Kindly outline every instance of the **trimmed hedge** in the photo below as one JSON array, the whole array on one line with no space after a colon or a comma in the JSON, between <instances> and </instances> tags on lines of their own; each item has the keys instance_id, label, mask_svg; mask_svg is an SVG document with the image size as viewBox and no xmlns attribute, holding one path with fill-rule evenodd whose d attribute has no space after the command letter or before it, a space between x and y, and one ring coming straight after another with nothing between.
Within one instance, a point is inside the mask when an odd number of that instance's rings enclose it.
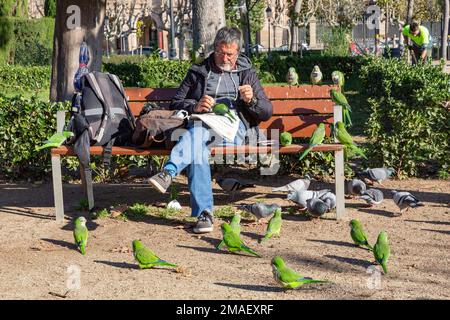
<instances>
[{"instance_id":1,"label":"trimmed hedge","mask_svg":"<svg viewBox=\"0 0 450 320\"><path fill-rule=\"evenodd\" d=\"M52 103L40 101L35 97L28 99L18 96L8 98L0 94L0 164L0 174L9 178L22 179L26 177L41 177L47 174L50 168L50 158L48 150L35 151L35 147L40 145L56 131L56 114L57 110L68 109L69 105L61 103Z\"/></svg>"},{"instance_id":2,"label":"trimmed hedge","mask_svg":"<svg viewBox=\"0 0 450 320\"><path fill-rule=\"evenodd\" d=\"M430 65L412 66L399 59L370 59L366 65L362 67L360 77L366 90L371 111L366 130L370 141L368 156L373 164L394 167L398 172L400 177L422 176L438 174L442 177L448 176L450 153L449 145L450 139L450 122L449 111L443 107L443 102L450 100L450 75L442 73L442 66L435 67Z\"/></svg>"},{"instance_id":3,"label":"trimmed hedge","mask_svg":"<svg viewBox=\"0 0 450 320\"><path fill-rule=\"evenodd\" d=\"M51 70L51 66L31 66L9 65L0 65L0 85L1 91L18 91L22 92L27 91L33 91L47 89L50 87Z\"/></svg>"}]
</instances>

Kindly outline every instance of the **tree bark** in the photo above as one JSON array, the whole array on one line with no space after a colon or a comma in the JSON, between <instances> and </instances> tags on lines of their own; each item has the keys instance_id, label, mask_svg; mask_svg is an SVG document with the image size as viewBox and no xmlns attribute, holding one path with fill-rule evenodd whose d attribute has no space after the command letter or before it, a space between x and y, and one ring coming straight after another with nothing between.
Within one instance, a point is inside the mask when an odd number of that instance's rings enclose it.
<instances>
[{"instance_id":1,"label":"tree bark","mask_svg":"<svg viewBox=\"0 0 450 320\"><path fill-rule=\"evenodd\" d=\"M193 0L192 4L193 20L192 18L193 28L193 43L194 51L198 49L202 43L205 47L205 51L209 52L213 50L213 41L218 30L226 25L224 0L217 0L213 1L209 0Z\"/></svg>"},{"instance_id":2,"label":"tree bark","mask_svg":"<svg viewBox=\"0 0 450 320\"><path fill-rule=\"evenodd\" d=\"M441 39L441 57L445 60L447 60L447 42L449 31L449 22L450 16L449 18L450 12L450 0L444 0L444 4L443 25L443 33Z\"/></svg>"},{"instance_id":3,"label":"tree bark","mask_svg":"<svg viewBox=\"0 0 450 320\"><path fill-rule=\"evenodd\" d=\"M55 24L54 41L50 97L50 101L61 101L70 100L74 92L74 85L73 87L74 76L79 66L79 49L84 38L89 48L90 54L90 60L88 65L89 71L100 71L102 62L103 26L106 8L106 0L99 0L95 1L85 0L58 0L57 3Z\"/></svg>"},{"instance_id":4,"label":"tree bark","mask_svg":"<svg viewBox=\"0 0 450 320\"><path fill-rule=\"evenodd\" d=\"M413 15L414 4L414 0L408 0L408 7L406 20L406 24L411 24Z\"/></svg>"}]
</instances>

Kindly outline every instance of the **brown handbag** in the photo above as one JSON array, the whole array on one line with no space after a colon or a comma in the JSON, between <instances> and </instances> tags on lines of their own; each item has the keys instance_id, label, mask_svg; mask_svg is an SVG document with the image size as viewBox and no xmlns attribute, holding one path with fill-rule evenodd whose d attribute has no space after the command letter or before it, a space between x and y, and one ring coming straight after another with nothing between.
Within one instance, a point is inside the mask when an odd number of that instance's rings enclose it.
<instances>
[{"instance_id":1,"label":"brown handbag","mask_svg":"<svg viewBox=\"0 0 450 320\"><path fill-rule=\"evenodd\" d=\"M175 145L176 141L171 141L171 135L174 130L185 126L185 118L178 117L177 114L180 110L167 110L158 109L154 110L151 110L147 113L140 116L136 121L136 127L133 133L132 140L133 144L141 148L148 148L151 146L163 146L168 149L170 149Z\"/></svg>"}]
</instances>

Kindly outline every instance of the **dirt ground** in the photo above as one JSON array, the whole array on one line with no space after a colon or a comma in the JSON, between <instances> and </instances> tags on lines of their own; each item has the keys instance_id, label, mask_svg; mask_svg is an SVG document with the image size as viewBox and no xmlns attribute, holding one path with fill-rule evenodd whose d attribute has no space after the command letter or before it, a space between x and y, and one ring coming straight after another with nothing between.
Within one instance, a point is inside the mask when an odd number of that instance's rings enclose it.
<instances>
[{"instance_id":1,"label":"dirt ground","mask_svg":"<svg viewBox=\"0 0 450 320\"><path fill-rule=\"evenodd\" d=\"M82 195L80 184L64 184L65 220L62 225L54 221L52 184L0 184L0 191L0 299L450 299L450 182L443 180L418 180L388 181L381 187L386 199L381 205L371 208L360 200L346 199L346 216L340 221L329 219L311 220L300 213L285 214L280 238L271 239L265 246L258 243L265 230L264 225L252 225L252 218L242 220L242 239L251 247L260 253L264 258L256 258L242 254L228 254L215 249L221 238L219 224L229 218L217 218L214 232L202 236L194 235L189 228L193 220L189 218L189 199L185 178L180 176L177 180L181 192L179 199L184 211L176 216L163 217L152 214L124 221L107 217L89 221L90 236L86 256L80 254L73 245L72 218L84 213L75 209ZM150 205L167 200L167 195L159 195L141 179L141 183L95 184L96 206L105 207L118 203L129 205L139 202ZM375 242L380 230L386 230L391 244L391 255L388 275L371 272L373 257L370 251L352 246L348 223L354 217L361 221L371 242ZM273 280L270 261L274 255L281 255L288 265L306 276L329 280L330 284L305 286L298 290L285 292ZM251 180L257 186L241 193L234 203L248 203L259 200L282 205L287 209L291 204L282 193L271 193L271 188L292 181L296 176L275 176ZM131 252L131 241L139 238L164 259L183 266L177 270L163 268L139 270ZM392 216L397 210L390 194L391 189L412 191L425 205L397 217ZM215 209L228 205L229 197L214 183ZM334 188L333 184L327 184L314 181L309 189ZM247 176L242 170L226 176Z\"/></svg>"}]
</instances>

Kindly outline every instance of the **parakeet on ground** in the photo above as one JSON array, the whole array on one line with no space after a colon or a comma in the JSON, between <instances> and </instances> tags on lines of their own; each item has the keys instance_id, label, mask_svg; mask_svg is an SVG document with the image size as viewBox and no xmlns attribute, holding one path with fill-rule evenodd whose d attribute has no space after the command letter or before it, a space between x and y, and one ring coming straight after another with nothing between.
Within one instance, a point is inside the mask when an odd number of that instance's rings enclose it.
<instances>
[{"instance_id":1,"label":"parakeet on ground","mask_svg":"<svg viewBox=\"0 0 450 320\"><path fill-rule=\"evenodd\" d=\"M265 241L269 239L274 235L279 236L280 234L282 223L282 215L281 208L277 208L279 209L276 209L273 216L270 220L268 224L266 232L264 236L261 240L261 242Z\"/></svg>"},{"instance_id":2,"label":"parakeet on ground","mask_svg":"<svg viewBox=\"0 0 450 320\"><path fill-rule=\"evenodd\" d=\"M368 243L368 240L366 235L359 220L353 219L352 219L349 224L351 228L350 233L351 237L356 245L359 246L364 246L368 248L369 250L373 250L372 246Z\"/></svg>"},{"instance_id":3,"label":"parakeet on ground","mask_svg":"<svg viewBox=\"0 0 450 320\"><path fill-rule=\"evenodd\" d=\"M373 248L373 251L375 259L382 267L385 274L387 274L387 264L390 254L390 248L388 240L387 234L385 231L381 231L377 239L377 241Z\"/></svg>"},{"instance_id":4,"label":"parakeet on ground","mask_svg":"<svg viewBox=\"0 0 450 320\"><path fill-rule=\"evenodd\" d=\"M222 223L221 228L223 236L223 241L216 247L219 251L223 246L227 246L228 251L234 253L234 252L243 251L258 257L262 257L260 255L245 245L238 235L232 230L230 225L227 223Z\"/></svg>"},{"instance_id":5,"label":"parakeet on ground","mask_svg":"<svg viewBox=\"0 0 450 320\"><path fill-rule=\"evenodd\" d=\"M86 218L82 217L78 217L75 221L75 227L73 232L75 243L82 254L85 255L86 253L86 248L88 237L88 230L86 226L86 222L87 222Z\"/></svg>"},{"instance_id":6,"label":"parakeet on ground","mask_svg":"<svg viewBox=\"0 0 450 320\"><path fill-rule=\"evenodd\" d=\"M241 217L239 214L235 214L232 219L230 223L230 225L233 231L239 236L240 234L241 229L240 225Z\"/></svg>"},{"instance_id":7,"label":"parakeet on ground","mask_svg":"<svg viewBox=\"0 0 450 320\"><path fill-rule=\"evenodd\" d=\"M317 280L310 278L305 277L299 274L292 269L286 266L284 262L281 257L277 256L272 259L271 263L274 277L277 282L281 284L284 288L289 289L295 289L305 284L314 283L329 283L325 280Z\"/></svg>"},{"instance_id":8,"label":"parakeet on ground","mask_svg":"<svg viewBox=\"0 0 450 320\"><path fill-rule=\"evenodd\" d=\"M143 245L140 240L134 240L132 243L134 257L138 263L140 268L143 269L151 268L157 266L179 267L177 265L168 262L161 259L152 251Z\"/></svg>"},{"instance_id":9,"label":"parakeet on ground","mask_svg":"<svg viewBox=\"0 0 450 320\"><path fill-rule=\"evenodd\" d=\"M325 136L325 125L321 122L317 128L316 128L311 137L308 144L309 144L308 148L303 152L299 159L299 161L303 159L315 146L322 144Z\"/></svg>"}]
</instances>

